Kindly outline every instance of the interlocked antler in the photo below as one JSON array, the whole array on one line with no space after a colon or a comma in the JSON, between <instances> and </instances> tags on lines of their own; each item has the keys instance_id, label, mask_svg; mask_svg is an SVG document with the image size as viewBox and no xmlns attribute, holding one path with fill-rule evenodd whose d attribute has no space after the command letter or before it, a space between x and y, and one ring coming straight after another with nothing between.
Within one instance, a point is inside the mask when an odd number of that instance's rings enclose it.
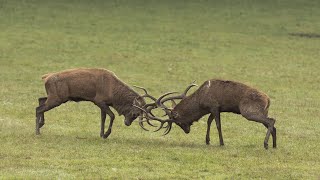
<instances>
[{"instance_id":1,"label":"interlocked antler","mask_svg":"<svg viewBox=\"0 0 320 180\"><path fill-rule=\"evenodd\" d=\"M155 120L161 123L160 127L156 130L153 132L156 132L163 128L163 125L166 123L168 123L168 125L164 127L167 128L164 134L165 135L169 133L170 132L172 123L174 120L169 119L165 120L162 119L151 115L151 113L145 109L135 105L132 105L137 108L138 108L144 112L145 112L146 116L147 122L151 119L151 120Z\"/></svg>"},{"instance_id":2,"label":"interlocked antler","mask_svg":"<svg viewBox=\"0 0 320 180\"><path fill-rule=\"evenodd\" d=\"M134 86L141 89L146 93L141 97L147 97L155 101L155 103L151 103L147 104L142 107L136 106L138 105L132 105L137 108L138 108L144 112L145 114L146 121L149 125L151 124L152 125L149 120L155 120L161 123L161 124L158 129L153 132L156 132L163 128L167 128L166 129L163 135L164 135L168 134L171 130L172 126L172 123L175 122L175 121L172 115L172 109L171 109L164 105L165 102L170 100L174 102L175 99L183 99L185 98L187 93L193 86L198 86L194 83L195 81L193 83L189 85L183 93L179 95L165 98L167 96L178 92L169 92L162 95L157 99L149 95L145 89L140 87ZM162 108L165 112L169 119L162 119L153 115L151 111L158 107ZM140 118L139 124L144 130L148 130L143 127L143 118L144 117ZM165 123L169 123L165 126L164 125Z\"/></svg>"},{"instance_id":3,"label":"interlocked antler","mask_svg":"<svg viewBox=\"0 0 320 180\"><path fill-rule=\"evenodd\" d=\"M148 120L144 121L143 120L143 115L141 115L139 119L139 124L141 128L147 131L150 131L144 127L143 122L147 122L150 126L157 127L154 125L150 122L148 117L146 116L144 117ZM147 110L152 116L154 116L151 112L151 110L157 108L157 106L155 102L153 103L149 103L144 105L142 108ZM157 99L149 94L148 93L146 89L142 87L138 86L133 85L135 86L134 87L138 88L144 91L146 93L140 97L146 98L144 97L149 98L152 99L150 100L156 101ZM138 107L136 106L134 105L134 107ZM138 108L141 109L141 107Z\"/></svg>"},{"instance_id":4,"label":"interlocked antler","mask_svg":"<svg viewBox=\"0 0 320 180\"><path fill-rule=\"evenodd\" d=\"M172 122L174 122L174 119L172 115L172 109L169 108L164 105L165 102L171 100L175 105L175 99L184 99L186 97L187 93L193 86L198 86L194 83L196 82L194 80L185 90L181 95L176 96L168 97L164 99L163 99L164 97L174 93L176 92L170 92L163 95L156 101L157 106L163 108L166 114L167 115L169 116L169 120L163 121L168 123L168 125L164 127L166 130L164 134L165 135L169 133L172 127ZM159 129L155 130L157 131L161 129L163 125L163 123L162 123Z\"/></svg>"}]
</instances>

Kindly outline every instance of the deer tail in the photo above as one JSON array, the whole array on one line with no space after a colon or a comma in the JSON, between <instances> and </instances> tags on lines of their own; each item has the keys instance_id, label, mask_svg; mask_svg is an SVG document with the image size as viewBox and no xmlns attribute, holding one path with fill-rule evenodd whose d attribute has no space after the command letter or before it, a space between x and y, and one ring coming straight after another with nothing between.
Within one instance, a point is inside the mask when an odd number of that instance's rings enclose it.
<instances>
[{"instance_id":1,"label":"deer tail","mask_svg":"<svg viewBox=\"0 0 320 180\"><path fill-rule=\"evenodd\" d=\"M41 78L43 79L41 80L46 80L48 76L49 77L52 73L47 73L49 74L44 74Z\"/></svg>"}]
</instances>

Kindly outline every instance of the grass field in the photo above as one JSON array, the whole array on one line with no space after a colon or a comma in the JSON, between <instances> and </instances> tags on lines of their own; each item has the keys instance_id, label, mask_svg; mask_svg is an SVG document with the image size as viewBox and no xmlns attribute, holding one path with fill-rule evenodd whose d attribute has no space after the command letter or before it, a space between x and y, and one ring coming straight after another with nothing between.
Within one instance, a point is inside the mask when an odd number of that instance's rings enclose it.
<instances>
[{"instance_id":1,"label":"grass field","mask_svg":"<svg viewBox=\"0 0 320 180\"><path fill-rule=\"evenodd\" d=\"M320 0L228 0L222 1L160 0L68 0L0 0L0 179L77 179L268 179L320 179L320 121L320 72L320 38L288 35L292 33L320 34ZM192 126L190 134L186 134L176 125L167 136L142 130L135 121L129 128L123 124L124 118L117 115L112 133L106 141L99 137L100 125L100 110L91 103L68 103L46 113L46 124L41 130L41 136L35 136L35 109L39 97L46 96L41 76L46 73L77 67L95 67L106 68L115 72L117 76L130 85L145 86L151 94L157 96L168 91L181 91L194 80L199 84L211 78L220 78L240 81L266 92L271 98L269 116L277 119L278 149L264 150L263 145L266 129L262 125L248 121L238 115L225 113L221 116L225 146L220 148L216 127L212 126L210 146L205 145L206 116Z\"/></svg>"}]
</instances>

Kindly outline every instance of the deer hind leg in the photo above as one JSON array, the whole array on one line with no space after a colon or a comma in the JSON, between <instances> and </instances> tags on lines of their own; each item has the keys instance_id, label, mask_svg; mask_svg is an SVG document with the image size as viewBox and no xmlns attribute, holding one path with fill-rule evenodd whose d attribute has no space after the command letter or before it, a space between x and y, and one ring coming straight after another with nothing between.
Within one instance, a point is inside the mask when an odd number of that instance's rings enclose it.
<instances>
[{"instance_id":1,"label":"deer hind leg","mask_svg":"<svg viewBox=\"0 0 320 180\"><path fill-rule=\"evenodd\" d=\"M275 134L275 132L273 132L274 128L274 126L275 120L271 118L267 118L265 115L255 114L242 114L245 118L252 121L259 122L263 124L268 128L264 142L264 148L267 149L268 149L268 141L271 133ZM275 142L275 138L273 141ZM275 146L275 145L276 144L272 145Z\"/></svg>"},{"instance_id":2,"label":"deer hind leg","mask_svg":"<svg viewBox=\"0 0 320 180\"><path fill-rule=\"evenodd\" d=\"M271 132L273 143L273 148L276 148L277 147L276 140L276 129L274 126L273 129ZM268 125L264 123L263 125L267 128L268 128ZM272 119L271 117L270 119Z\"/></svg>"},{"instance_id":3,"label":"deer hind leg","mask_svg":"<svg viewBox=\"0 0 320 180\"><path fill-rule=\"evenodd\" d=\"M42 120L41 120L44 116L44 112L48 111L53 108L58 106L63 103L59 101L57 101L57 98L48 97L45 102L40 105L36 108L36 135L39 135L40 133L40 127L44 126L40 124L43 123L44 123L44 119Z\"/></svg>"},{"instance_id":4,"label":"deer hind leg","mask_svg":"<svg viewBox=\"0 0 320 180\"><path fill-rule=\"evenodd\" d=\"M39 128L40 128L45 124L44 113L41 113L39 123ZM39 103L39 107L40 106L46 102L47 98L48 97L42 97L38 99Z\"/></svg>"},{"instance_id":5,"label":"deer hind leg","mask_svg":"<svg viewBox=\"0 0 320 180\"><path fill-rule=\"evenodd\" d=\"M218 132L219 136L220 146L223 146L224 145L222 133L221 127L220 112L217 110L213 110L208 119L207 124L207 129L206 140L206 144L209 145L210 143L210 130L211 124L213 120L214 119L215 119L216 125Z\"/></svg>"}]
</instances>

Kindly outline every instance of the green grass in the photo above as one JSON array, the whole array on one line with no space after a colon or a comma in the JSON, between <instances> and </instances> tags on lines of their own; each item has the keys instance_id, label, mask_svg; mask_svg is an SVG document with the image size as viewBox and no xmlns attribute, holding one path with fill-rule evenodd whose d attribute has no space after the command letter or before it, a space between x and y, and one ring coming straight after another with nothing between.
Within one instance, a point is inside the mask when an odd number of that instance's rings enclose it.
<instances>
[{"instance_id":1,"label":"green grass","mask_svg":"<svg viewBox=\"0 0 320 180\"><path fill-rule=\"evenodd\" d=\"M320 119L320 72L320 39L290 36L289 33L320 33L320 0L272 0L268 1L256 0L196 1L186 0L166 1L146 0L86 0L55 1L43 0L0 0L0 178L49 179L93 179L269 179L320 179L320 155L319 151ZM131 127L124 126L123 117L116 116L112 134L105 141L99 137L100 123L99 108L89 103L68 103L46 113L46 124L41 130L41 136L35 136L35 110L38 98L45 95L44 85L40 78L43 74L76 67L101 67L114 71L121 79L130 85L137 85L147 87L150 93L156 96L168 91L181 91L194 79L199 84L208 79L217 78L237 80L258 88L267 93L271 98L270 117L277 118L278 148L265 150L263 144L266 130L262 125L248 121L240 116L232 114L222 114L222 126L225 143L224 147L219 147L217 131L213 124L211 134L211 145L205 145L206 116L192 126L191 133L187 135L175 125L169 135L162 137L160 133L144 132L135 121Z\"/></svg>"}]
</instances>

